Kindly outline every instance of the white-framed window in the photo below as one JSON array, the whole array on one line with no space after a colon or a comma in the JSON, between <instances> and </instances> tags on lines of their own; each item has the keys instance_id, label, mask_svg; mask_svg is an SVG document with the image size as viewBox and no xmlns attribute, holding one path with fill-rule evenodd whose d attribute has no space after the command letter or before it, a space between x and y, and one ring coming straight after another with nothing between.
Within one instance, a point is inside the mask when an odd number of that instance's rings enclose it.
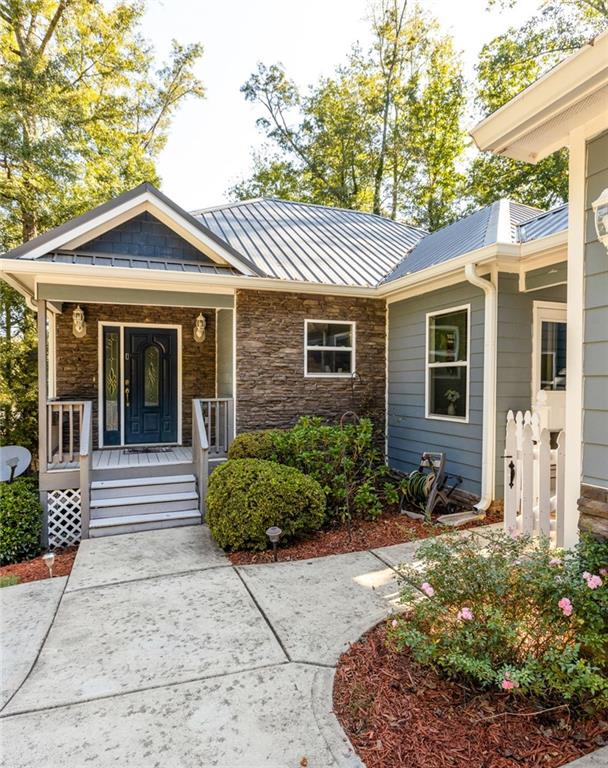
<instances>
[{"instance_id":1,"label":"white-framed window","mask_svg":"<svg viewBox=\"0 0 608 768\"><path fill-rule=\"evenodd\" d=\"M356 323L351 321L342 321L305 319L304 369L306 377L350 377L355 370L355 335Z\"/></svg>"},{"instance_id":2,"label":"white-framed window","mask_svg":"<svg viewBox=\"0 0 608 768\"><path fill-rule=\"evenodd\" d=\"M470 323L470 305L465 305L426 314L426 381L425 412L426 418L468 422L469 414Z\"/></svg>"}]
</instances>

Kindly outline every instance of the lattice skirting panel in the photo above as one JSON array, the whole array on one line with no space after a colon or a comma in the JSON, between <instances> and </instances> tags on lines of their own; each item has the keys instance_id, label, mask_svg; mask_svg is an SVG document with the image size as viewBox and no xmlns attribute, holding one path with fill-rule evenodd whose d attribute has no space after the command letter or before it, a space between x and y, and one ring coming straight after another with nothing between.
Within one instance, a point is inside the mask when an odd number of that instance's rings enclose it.
<instances>
[{"instance_id":1,"label":"lattice skirting panel","mask_svg":"<svg viewBox=\"0 0 608 768\"><path fill-rule=\"evenodd\" d=\"M63 489L61 490L53 490L48 492L48 535L50 548L67 546L81 540L81 498L79 489Z\"/></svg>"}]
</instances>

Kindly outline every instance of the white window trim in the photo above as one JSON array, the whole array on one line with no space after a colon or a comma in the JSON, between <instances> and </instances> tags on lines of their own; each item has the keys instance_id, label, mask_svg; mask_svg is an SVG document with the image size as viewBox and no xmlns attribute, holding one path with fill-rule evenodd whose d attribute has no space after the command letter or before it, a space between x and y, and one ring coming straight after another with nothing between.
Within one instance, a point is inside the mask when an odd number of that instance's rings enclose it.
<instances>
[{"instance_id":1,"label":"white window trim","mask_svg":"<svg viewBox=\"0 0 608 768\"><path fill-rule=\"evenodd\" d=\"M465 424L469 424L470 412L470 367L471 345L471 304L466 304L426 313L425 334L425 418L431 420L447 421ZM429 363L429 331L431 318L465 310L467 311L467 360L450 363ZM430 413L430 377L429 372L431 368L452 367L464 367L465 365L467 370L466 383L466 394L465 413L464 417L436 414Z\"/></svg>"},{"instance_id":2,"label":"white window trim","mask_svg":"<svg viewBox=\"0 0 608 768\"><path fill-rule=\"evenodd\" d=\"M304 324L304 378L351 378L356 371L356 322L336 319L305 319ZM308 325L312 323L321 323L347 325L351 326L352 343L350 347L338 346L308 346ZM351 351L351 371L346 373L321 373L308 371L308 350L335 351Z\"/></svg>"},{"instance_id":3,"label":"white window trim","mask_svg":"<svg viewBox=\"0 0 608 768\"><path fill-rule=\"evenodd\" d=\"M148 443L132 444L125 443L124 402L124 328L169 329L175 329L177 333L178 354L177 361L177 393L178 401L177 406L178 430L176 443L154 443L153 446L182 445L182 413L183 409L182 398L182 324L175 324L115 322L103 320L98 322L98 444L100 449L106 447L113 448L138 447L150 445ZM103 439L103 330L106 326L120 328L120 334L120 416L121 422L120 433L120 444L116 446L104 446Z\"/></svg>"},{"instance_id":4,"label":"white window trim","mask_svg":"<svg viewBox=\"0 0 608 768\"><path fill-rule=\"evenodd\" d=\"M532 403L535 403L540 389L540 362L541 340L541 332L542 322L562 322L567 324L567 304L560 302L533 301L533 332L532 355L532 391L531 393ZM567 390L547 390L550 391L568 391Z\"/></svg>"}]
</instances>

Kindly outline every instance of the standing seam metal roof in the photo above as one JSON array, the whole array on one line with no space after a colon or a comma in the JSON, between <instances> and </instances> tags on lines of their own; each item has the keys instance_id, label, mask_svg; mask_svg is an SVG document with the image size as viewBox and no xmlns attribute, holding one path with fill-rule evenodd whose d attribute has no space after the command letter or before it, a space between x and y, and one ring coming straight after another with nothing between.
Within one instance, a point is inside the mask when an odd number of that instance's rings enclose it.
<instances>
[{"instance_id":1,"label":"standing seam metal roof","mask_svg":"<svg viewBox=\"0 0 608 768\"><path fill-rule=\"evenodd\" d=\"M275 198L262 198L193 212L199 221L245 256L270 277L293 280L303 280L331 284L375 286L391 271L426 233L420 229L372 214L350 210L282 200Z\"/></svg>"},{"instance_id":2,"label":"standing seam metal roof","mask_svg":"<svg viewBox=\"0 0 608 768\"><path fill-rule=\"evenodd\" d=\"M389 282L409 274L412 274L452 259L485 246L501 242L520 243L522 228L527 227L529 222L536 221L553 213L540 211L536 208L507 200L499 200L427 235L412 249L383 282ZM538 225L530 239L543 236L548 233ZM568 225L562 221L555 220L556 232Z\"/></svg>"}]
</instances>

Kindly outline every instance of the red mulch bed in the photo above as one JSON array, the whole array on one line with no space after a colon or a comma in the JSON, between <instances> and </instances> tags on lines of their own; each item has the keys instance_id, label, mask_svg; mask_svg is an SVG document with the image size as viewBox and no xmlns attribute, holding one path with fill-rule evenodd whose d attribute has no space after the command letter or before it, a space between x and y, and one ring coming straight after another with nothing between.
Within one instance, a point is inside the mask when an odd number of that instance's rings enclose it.
<instances>
[{"instance_id":1,"label":"red mulch bed","mask_svg":"<svg viewBox=\"0 0 608 768\"><path fill-rule=\"evenodd\" d=\"M49 578L49 572L47 567L40 556L31 560L0 567L0 576L6 576L13 575L17 577L20 583L40 580ZM55 551L55 559L53 567L53 576L66 576L70 574L78 548L78 544L64 549Z\"/></svg>"},{"instance_id":2,"label":"red mulch bed","mask_svg":"<svg viewBox=\"0 0 608 768\"><path fill-rule=\"evenodd\" d=\"M442 525L430 524L411 519L395 511L388 511L375 520L353 521L350 532L347 526L317 532L305 539L277 548L278 561L298 560L364 550L392 545L438 535L452 529ZM234 565L270 562L274 557L271 549L260 552L238 551L227 554ZM500 522L502 518L502 512L488 512L485 520L472 522L460 527L462 529Z\"/></svg>"},{"instance_id":3,"label":"red mulch bed","mask_svg":"<svg viewBox=\"0 0 608 768\"><path fill-rule=\"evenodd\" d=\"M415 662L408 653L400 654L386 647L386 626L384 622L368 632L341 657L337 669L334 686L334 710L359 756L368 768L513 768L555 768L608 744L608 716L589 718L576 717L565 707L538 714L534 705L499 691L480 692L440 678L434 671Z\"/></svg>"}]
</instances>

